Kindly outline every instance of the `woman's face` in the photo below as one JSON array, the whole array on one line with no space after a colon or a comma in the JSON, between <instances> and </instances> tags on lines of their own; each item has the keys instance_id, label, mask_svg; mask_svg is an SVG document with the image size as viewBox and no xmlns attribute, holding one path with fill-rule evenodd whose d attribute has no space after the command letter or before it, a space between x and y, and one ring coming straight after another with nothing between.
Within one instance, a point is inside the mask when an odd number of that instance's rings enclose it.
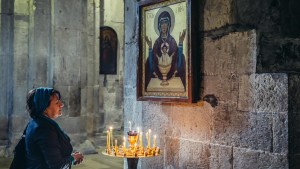
<instances>
[{"instance_id":1,"label":"woman's face","mask_svg":"<svg viewBox=\"0 0 300 169\"><path fill-rule=\"evenodd\" d=\"M59 98L57 94L50 96L50 104L46 109L46 114L49 118L54 119L62 115L62 109L64 105L60 99L59 101Z\"/></svg>"}]
</instances>

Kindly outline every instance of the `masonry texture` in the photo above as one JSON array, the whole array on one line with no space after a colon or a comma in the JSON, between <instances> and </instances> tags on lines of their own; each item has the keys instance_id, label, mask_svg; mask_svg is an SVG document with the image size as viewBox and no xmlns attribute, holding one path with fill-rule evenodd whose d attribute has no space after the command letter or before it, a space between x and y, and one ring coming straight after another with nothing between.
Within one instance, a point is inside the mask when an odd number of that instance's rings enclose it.
<instances>
[{"instance_id":1,"label":"masonry texture","mask_svg":"<svg viewBox=\"0 0 300 169\"><path fill-rule=\"evenodd\" d=\"M238 1L234 0L216 1L197 1L200 3L196 17L204 23L198 23L202 29L197 33L204 35L198 39L203 42L199 49L203 49L197 57L201 57L201 63L196 65L204 65L201 69L201 98L210 93L217 97L219 104L215 107L201 100L197 103L190 104L180 103L169 103L141 101L136 101L136 76L131 76L136 69L131 63L136 63L139 51L137 47L138 41L139 16L135 6L136 2L132 0L125 3L125 33L125 80L124 87L125 93L124 97L125 121L133 120L135 126L142 126L143 130L150 128L159 136L158 143L162 149L162 156L151 159L140 159L139 168L244 168L275 168L279 169L288 168L299 168L298 144L299 136L297 124L299 123L299 72L299 31L287 25L294 24L299 30L299 21L294 18L300 14L296 10L288 11L293 5L299 3L293 0L287 1L280 1L268 0L263 2L259 1ZM125 132L129 125L125 123Z\"/></svg>"},{"instance_id":2,"label":"masonry texture","mask_svg":"<svg viewBox=\"0 0 300 169\"><path fill-rule=\"evenodd\" d=\"M138 127L143 131L150 129L158 136L157 144L162 150L162 156L139 160L138 168L195 169L246 169L250 168L295 169L300 168L300 51L300 17L299 2L295 0L206 0L192 1L198 3L193 14L193 25L198 28L193 36L197 37L199 42L197 57L200 62L194 64L202 67L196 74L201 81L197 87L201 98L207 95L215 95L219 104L215 107L202 100L195 103L168 103L153 101L136 101L137 63L139 55L139 19L138 3L146 0L99 0L51 0L0 0L0 27L0 94L0 156L11 156L13 148L30 118L25 110L25 97L28 90L38 86L52 86L62 92L64 104L64 115L57 121L71 137L73 145L77 148L105 144L105 130L112 125L117 133L128 132L130 120L133 128ZM116 30L118 37L118 59L116 75L99 75L99 26L109 26Z\"/></svg>"},{"instance_id":3,"label":"masonry texture","mask_svg":"<svg viewBox=\"0 0 300 169\"><path fill-rule=\"evenodd\" d=\"M102 24L116 29L118 33L118 62L116 75L99 75L99 52L100 2L92 0L82 1L57 0L53 1L39 0L1 0L1 24L0 79L1 87L0 92L4 95L0 99L0 156L11 156L14 147L27 123L30 119L25 106L27 92L34 87L45 86L53 87L61 92L64 105L63 116L57 120L60 125L70 136L75 149L84 148L80 151L90 151L93 146L105 145L105 133L108 126L114 126L116 133L122 133L123 119L123 40L124 28L123 1L105 2L106 7L120 5L110 10L112 13L104 16L105 20ZM121 13L117 17L112 17L113 10Z\"/></svg>"}]
</instances>

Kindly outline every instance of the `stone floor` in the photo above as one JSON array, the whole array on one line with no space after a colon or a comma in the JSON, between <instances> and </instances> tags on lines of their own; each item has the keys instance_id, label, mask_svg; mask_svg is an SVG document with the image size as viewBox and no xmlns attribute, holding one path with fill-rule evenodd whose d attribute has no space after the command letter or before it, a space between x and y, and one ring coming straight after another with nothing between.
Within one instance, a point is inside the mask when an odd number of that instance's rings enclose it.
<instances>
[{"instance_id":1,"label":"stone floor","mask_svg":"<svg viewBox=\"0 0 300 169\"><path fill-rule=\"evenodd\" d=\"M99 153L100 154L85 155L85 158L82 164L75 166L72 167L72 169L123 169L124 163L124 162L123 158L115 158L102 155L101 150L100 148ZM11 159L9 158L0 158L0 169L8 169L11 162Z\"/></svg>"}]
</instances>

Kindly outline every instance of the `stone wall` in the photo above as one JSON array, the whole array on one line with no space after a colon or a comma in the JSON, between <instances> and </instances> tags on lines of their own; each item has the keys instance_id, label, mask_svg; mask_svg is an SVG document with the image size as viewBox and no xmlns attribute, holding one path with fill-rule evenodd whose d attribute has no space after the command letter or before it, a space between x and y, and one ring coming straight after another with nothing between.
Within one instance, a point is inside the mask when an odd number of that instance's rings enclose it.
<instances>
[{"instance_id":1,"label":"stone wall","mask_svg":"<svg viewBox=\"0 0 300 169\"><path fill-rule=\"evenodd\" d=\"M200 1L197 17L202 22L198 23L201 29L199 33L204 37L198 39L203 42L203 46L199 46L202 60L202 71L201 98L208 94L215 94L220 104L214 108L206 102L201 101L193 104L152 102L148 101L136 101L136 66L138 55L138 13L135 0L125 2L125 32L125 59L124 90L125 133L128 129L128 121L134 121L134 127L142 127L144 131L151 128L153 132L158 135L158 144L162 149L162 156L149 159L141 159L138 164L139 168L279 168L299 168L297 143L299 139L297 128L299 109L297 105L299 101L299 61L298 56L299 20L294 19L300 14L296 10L286 11L297 2L293 0L287 1L281 1L268 0L263 2L250 0ZM298 31L287 25L292 24L298 27Z\"/></svg>"},{"instance_id":2,"label":"stone wall","mask_svg":"<svg viewBox=\"0 0 300 169\"><path fill-rule=\"evenodd\" d=\"M72 144L77 147L88 139L94 142L96 145L105 144L100 137L105 134L107 126L112 126L122 132L123 120L123 40L123 27L122 17L117 17L117 20L109 20L118 31L119 35L118 62L118 70L116 75L107 76L107 85L103 86L104 76L99 74L99 44L100 10L100 2L93 0L83 1L57 0L53 1L19 0L1 0L1 34L0 67L1 71L0 78L1 87L0 92L4 95L0 99L0 156L6 156L11 155L13 149L23 130L30 118L25 109L26 97L27 92L34 87L43 86L48 86L53 87L61 91L64 104L63 116L57 119L63 129L68 133L72 140ZM123 5L120 5L115 10L122 13ZM111 18L115 12L104 16ZM119 5L123 3L123 1L119 1Z\"/></svg>"}]
</instances>

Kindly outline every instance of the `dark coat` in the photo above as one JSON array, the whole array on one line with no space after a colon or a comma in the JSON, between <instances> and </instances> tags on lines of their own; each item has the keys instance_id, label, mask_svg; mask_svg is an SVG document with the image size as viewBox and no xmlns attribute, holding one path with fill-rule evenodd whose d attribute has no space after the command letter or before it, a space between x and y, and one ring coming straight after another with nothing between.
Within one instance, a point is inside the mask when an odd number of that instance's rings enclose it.
<instances>
[{"instance_id":1,"label":"dark coat","mask_svg":"<svg viewBox=\"0 0 300 169\"><path fill-rule=\"evenodd\" d=\"M70 168L72 161L71 154L73 150L69 137L59 128L58 124L49 118L44 117L42 118L37 118L30 121L28 127L26 131L26 137L25 144L26 142L27 164L27 169L55 169Z\"/></svg>"}]
</instances>

